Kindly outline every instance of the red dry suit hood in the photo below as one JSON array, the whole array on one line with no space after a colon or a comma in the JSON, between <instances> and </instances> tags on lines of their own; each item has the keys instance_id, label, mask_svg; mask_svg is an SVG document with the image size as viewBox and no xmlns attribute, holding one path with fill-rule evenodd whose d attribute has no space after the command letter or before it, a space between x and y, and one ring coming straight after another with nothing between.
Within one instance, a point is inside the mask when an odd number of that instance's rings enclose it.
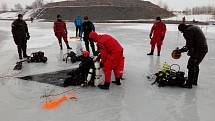
<instances>
[{"instance_id":1,"label":"red dry suit hood","mask_svg":"<svg viewBox=\"0 0 215 121\"><path fill-rule=\"evenodd\" d=\"M100 41L98 40L99 36L96 32L92 32L89 34L89 38L96 42Z\"/></svg>"}]
</instances>

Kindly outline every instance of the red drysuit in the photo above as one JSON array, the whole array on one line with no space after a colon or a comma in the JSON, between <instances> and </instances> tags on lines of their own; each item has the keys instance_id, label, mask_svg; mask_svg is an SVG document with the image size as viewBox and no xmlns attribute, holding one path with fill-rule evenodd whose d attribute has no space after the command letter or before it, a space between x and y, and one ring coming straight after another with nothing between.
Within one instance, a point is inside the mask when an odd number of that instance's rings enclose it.
<instances>
[{"instance_id":1,"label":"red drysuit","mask_svg":"<svg viewBox=\"0 0 215 121\"><path fill-rule=\"evenodd\" d=\"M158 51L162 50L161 49L161 45L163 44L163 40L165 36L166 31L166 27L165 22L164 24L161 20L161 22L155 23L154 24L152 28L151 27L151 32L150 32L153 36L150 43L152 47L152 49L153 51L155 46L157 43Z\"/></svg>"},{"instance_id":2,"label":"red drysuit","mask_svg":"<svg viewBox=\"0 0 215 121\"><path fill-rule=\"evenodd\" d=\"M105 81L110 83L111 81L111 73L113 69L116 78L121 78L123 73L124 67L124 62L123 49L122 47L117 40L112 37L112 36L104 34L105 35L99 35L95 32L91 32L89 36L93 41L97 42L97 46L99 53L100 51L101 57L101 63L104 65L103 70L105 74Z\"/></svg>"},{"instance_id":3,"label":"red drysuit","mask_svg":"<svg viewBox=\"0 0 215 121\"><path fill-rule=\"evenodd\" d=\"M66 23L65 22L61 20L58 20L54 22L54 29L55 35L58 39L60 42L63 37L64 41L67 41L67 32Z\"/></svg>"}]
</instances>

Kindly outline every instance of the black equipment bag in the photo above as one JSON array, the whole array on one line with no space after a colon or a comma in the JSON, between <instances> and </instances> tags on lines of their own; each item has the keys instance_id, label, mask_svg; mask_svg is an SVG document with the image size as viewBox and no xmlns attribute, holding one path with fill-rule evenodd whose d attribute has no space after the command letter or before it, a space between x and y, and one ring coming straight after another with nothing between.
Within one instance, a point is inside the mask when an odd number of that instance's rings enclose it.
<instances>
[{"instance_id":1,"label":"black equipment bag","mask_svg":"<svg viewBox=\"0 0 215 121\"><path fill-rule=\"evenodd\" d=\"M69 57L72 63L77 63L75 62L80 61L80 57L76 55L76 53L72 51L70 51L70 52L65 54L63 58L63 62L64 60L67 64ZM66 58L65 56L66 54Z\"/></svg>"},{"instance_id":2,"label":"black equipment bag","mask_svg":"<svg viewBox=\"0 0 215 121\"><path fill-rule=\"evenodd\" d=\"M48 59L46 59L48 58L44 56L44 52L40 51L34 53L32 53L30 57L29 57L27 61L30 62L34 62L38 63L41 62L46 63Z\"/></svg>"},{"instance_id":3,"label":"black equipment bag","mask_svg":"<svg viewBox=\"0 0 215 121\"><path fill-rule=\"evenodd\" d=\"M158 84L159 87L171 86L175 86L182 87L185 83L187 79L185 76L185 72L180 71L180 66L176 64L174 64L170 66L170 73L165 75L166 74L161 74L163 75L159 74L162 72L160 71L154 75L156 75L156 77L155 82L151 84L159 83ZM178 67L178 71L177 71L171 68L174 66L177 66Z\"/></svg>"}]
</instances>

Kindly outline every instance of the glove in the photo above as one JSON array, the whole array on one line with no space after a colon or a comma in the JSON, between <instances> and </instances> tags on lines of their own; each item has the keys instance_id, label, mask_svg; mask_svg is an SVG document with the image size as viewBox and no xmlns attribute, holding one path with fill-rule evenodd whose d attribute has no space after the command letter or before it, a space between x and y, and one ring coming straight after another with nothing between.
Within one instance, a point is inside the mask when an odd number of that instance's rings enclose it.
<instances>
[{"instance_id":1,"label":"glove","mask_svg":"<svg viewBox=\"0 0 215 121\"><path fill-rule=\"evenodd\" d=\"M163 41L165 37L166 36L162 36L161 39Z\"/></svg>"},{"instance_id":2,"label":"glove","mask_svg":"<svg viewBox=\"0 0 215 121\"><path fill-rule=\"evenodd\" d=\"M185 46L182 48L177 50L182 53L184 52L187 52L188 50L189 49Z\"/></svg>"},{"instance_id":3,"label":"glove","mask_svg":"<svg viewBox=\"0 0 215 121\"><path fill-rule=\"evenodd\" d=\"M151 40L152 38L152 34L151 32L149 36L150 38Z\"/></svg>"},{"instance_id":4,"label":"glove","mask_svg":"<svg viewBox=\"0 0 215 121\"><path fill-rule=\"evenodd\" d=\"M57 33L55 31L55 35L57 38Z\"/></svg>"},{"instance_id":5,"label":"glove","mask_svg":"<svg viewBox=\"0 0 215 121\"><path fill-rule=\"evenodd\" d=\"M102 63L100 63L100 68L103 68L104 66L104 64Z\"/></svg>"},{"instance_id":6,"label":"glove","mask_svg":"<svg viewBox=\"0 0 215 121\"><path fill-rule=\"evenodd\" d=\"M193 53L194 49L192 48L189 50L188 51L187 55L189 56L193 55Z\"/></svg>"},{"instance_id":7,"label":"glove","mask_svg":"<svg viewBox=\"0 0 215 121\"><path fill-rule=\"evenodd\" d=\"M30 38L29 32L26 36L27 40L31 39Z\"/></svg>"},{"instance_id":8,"label":"glove","mask_svg":"<svg viewBox=\"0 0 215 121\"><path fill-rule=\"evenodd\" d=\"M94 56L98 56L99 55L99 51L95 51Z\"/></svg>"}]
</instances>

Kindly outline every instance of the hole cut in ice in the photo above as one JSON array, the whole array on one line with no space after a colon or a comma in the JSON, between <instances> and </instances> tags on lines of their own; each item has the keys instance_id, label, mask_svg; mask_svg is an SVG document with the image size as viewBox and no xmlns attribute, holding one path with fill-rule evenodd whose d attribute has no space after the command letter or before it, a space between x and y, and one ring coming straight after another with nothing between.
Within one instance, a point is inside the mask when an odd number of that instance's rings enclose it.
<instances>
[{"instance_id":1,"label":"hole cut in ice","mask_svg":"<svg viewBox=\"0 0 215 121\"><path fill-rule=\"evenodd\" d=\"M59 71L48 73L33 75L26 76L22 77L18 77L21 79L31 81L35 81L41 83L51 84L57 86L63 87L64 80L69 77L68 73L72 71L74 69L68 69L70 70L65 70Z\"/></svg>"}]
</instances>

